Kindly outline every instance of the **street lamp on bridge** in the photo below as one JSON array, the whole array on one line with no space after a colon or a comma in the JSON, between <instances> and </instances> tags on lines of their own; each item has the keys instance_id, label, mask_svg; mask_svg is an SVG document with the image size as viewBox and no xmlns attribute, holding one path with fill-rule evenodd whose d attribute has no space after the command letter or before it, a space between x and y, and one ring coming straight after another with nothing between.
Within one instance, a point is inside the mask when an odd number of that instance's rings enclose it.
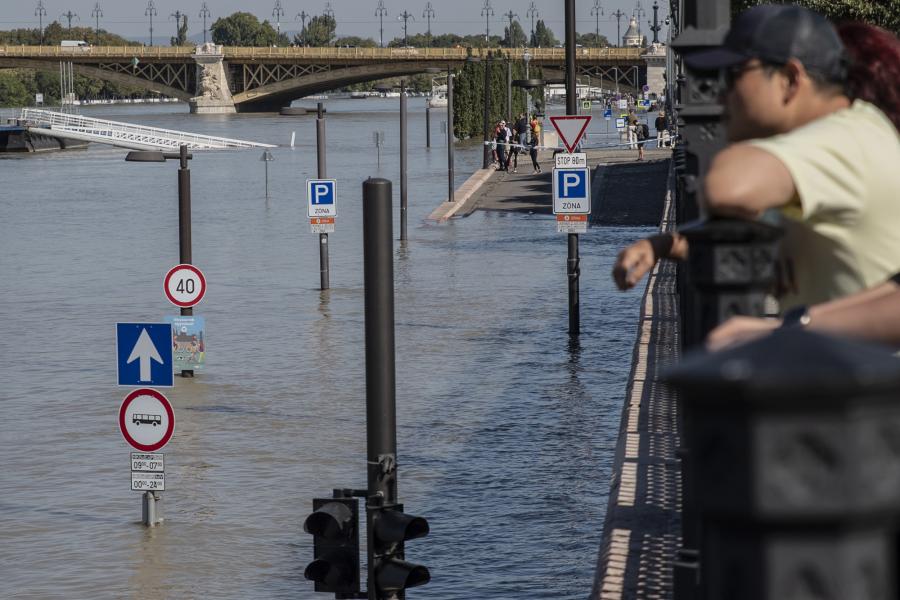
<instances>
[{"instance_id":1,"label":"street lamp on bridge","mask_svg":"<svg viewBox=\"0 0 900 600\"><path fill-rule=\"evenodd\" d=\"M534 2L532 1L526 13L526 17L529 17L531 20L531 34L530 45L535 46L536 45L535 34L535 17L539 17L539 12Z\"/></svg>"},{"instance_id":2,"label":"street lamp on bridge","mask_svg":"<svg viewBox=\"0 0 900 600\"><path fill-rule=\"evenodd\" d=\"M153 0L148 0L147 7L145 11L145 16L149 16L149 26L150 42L150 46L153 46L153 17L159 14L156 8Z\"/></svg>"},{"instance_id":3,"label":"street lamp on bridge","mask_svg":"<svg viewBox=\"0 0 900 600\"><path fill-rule=\"evenodd\" d=\"M383 17L387 15L387 11L384 5L384 0L379 0L375 13L375 16L379 17L380 21L380 47L384 48L383 37Z\"/></svg>"},{"instance_id":4,"label":"street lamp on bridge","mask_svg":"<svg viewBox=\"0 0 900 600\"><path fill-rule=\"evenodd\" d=\"M71 38L72 19L74 18L80 20L77 14L70 10L65 13L61 13L60 17L65 17L68 21L68 33Z\"/></svg>"},{"instance_id":5,"label":"street lamp on bridge","mask_svg":"<svg viewBox=\"0 0 900 600\"><path fill-rule=\"evenodd\" d=\"M404 12L399 15L397 19L403 21L404 37L404 46L408 46L408 41L407 28L409 19L415 20L414 16L410 13L404 9Z\"/></svg>"},{"instance_id":6,"label":"street lamp on bridge","mask_svg":"<svg viewBox=\"0 0 900 600\"><path fill-rule=\"evenodd\" d=\"M203 20L203 34L204 44L208 43L207 42L207 20L211 15L206 2L203 2L199 15Z\"/></svg>"},{"instance_id":7,"label":"street lamp on bridge","mask_svg":"<svg viewBox=\"0 0 900 600\"><path fill-rule=\"evenodd\" d=\"M599 0L595 0L594 5L591 10L591 16L596 16L596 28L595 30L596 40L599 45L600 36L599 31L599 26L600 16L605 14Z\"/></svg>"},{"instance_id":8,"label":"street lamp on bridge","mask_svg":"<svg viewBox=\"0 0 900 600\"><path fill-rule=\"evenodd\" d=\"M44 32L42 21L43 17L47 15L47 12L43 4L43 0L38 0L34 14L39 17L40 41L40 45L43 46Z\"/></svg>"},{"instance_id":9,"label":"street lamp on bridge","mask_svg":"<svg viewBox=\"0 0 900 600\"><path fill-rule=\"evenodd\" d=\"M494 11L490 4L490 0L485 0L481 12L481 16L484 16L486 21L486 32L485 41L489 43L489 20L491 16L494 16Z\"/></svg>"},{"instance_id":10,"label":"street lamp on bridge","mask_svg":"<svg viewBox=\"0 0 900 600\"><path fill-rule=\"evenodd\" d=\"M432 37L430 24L431 20L435 16L435 12L432 6L432 2L427 2L425 10L422 16L427 19L427 31L428 47L431 47L432 43Z\"/></svg>"},{"instance_id":11,"label":"street lamp on bridge","mask_svg":"<svg viewBox=\"0 0 900 600\"><path fill-rule=\"evenodd\" d=\"M96 2L91 14L96 20L96 27L95 31L96 43L99 47L100 44L99 31L99 18L103 16L103 13L101 7L100 2Z\"/></svg>"},{"instance_id":12,"label":"street lamp on bridge","mask_svg":"<svg viewBox=\"0 0 900 600\"><path fill-rule=\"evenodd\" d=\"M275 0L275 3L272 14L273 17L276 21L276 27L278 36L280 36L280 20L285 14L282 4L281 0Z\"/></svg>"},{"instance_id":13,"label":"street lamp on bridge","mask_svg":"<svg viewBox=\"0 0 900 600\"><path fill-rule=\"evenodd\" d=\"M307 45L306 30L306 20L312 16L304 11L302 11L296 15L295 20L301 20L302 24L301 38L303 47Z\"/></svg>"}]
</instances>

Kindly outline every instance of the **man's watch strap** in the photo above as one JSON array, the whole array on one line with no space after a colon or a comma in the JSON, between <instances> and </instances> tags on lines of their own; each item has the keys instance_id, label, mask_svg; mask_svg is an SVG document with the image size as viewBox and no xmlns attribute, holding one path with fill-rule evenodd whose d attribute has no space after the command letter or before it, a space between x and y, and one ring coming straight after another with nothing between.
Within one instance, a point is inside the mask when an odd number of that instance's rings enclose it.
<instances>
[{"instance_id":1,"label":"man's watch strap","mask_svg":"<svg viewBox=\"0 0 900 600\"><path fill-rule=\"evenodd\" d=\"M790 308L784 313L781 328L796 327L805 327L810 323L811 319L807 305L801 305Z\"/></svg>"}]
</instances>

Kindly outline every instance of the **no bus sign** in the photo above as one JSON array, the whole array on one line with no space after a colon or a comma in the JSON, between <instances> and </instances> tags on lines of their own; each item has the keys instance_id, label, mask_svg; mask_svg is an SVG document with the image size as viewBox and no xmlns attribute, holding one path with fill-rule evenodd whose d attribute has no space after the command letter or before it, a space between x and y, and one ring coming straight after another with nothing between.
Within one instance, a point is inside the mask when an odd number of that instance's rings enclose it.
<instances>
[{"instance_id":1,"label":"no bus sign","mask_svg":"<svg viewBox=\"0 0 900 600\"><path fill-rule=\"evenodd\" d=\"M167 398L158 391L148 388L141 388L132 392L125 397L119 411L118 420L120 431L127 442L135 449L142 452L156 452L165 446L172 437L175 422L173 409Z\"/></svg>"},{"instance_id":2,"label":"no bus sign","mask_svg":"<svg viewBox=\"0 0 900 600\"><path fill-rule=\"evenodd\" d=\"M191 307L200 302L205 294L206 288L205 278L201 271L192 265L188 264L179 264L169 270L165 277L164 284L165 293L169 301L178 307L185 308Z\"/></svg>"}]
</instances>

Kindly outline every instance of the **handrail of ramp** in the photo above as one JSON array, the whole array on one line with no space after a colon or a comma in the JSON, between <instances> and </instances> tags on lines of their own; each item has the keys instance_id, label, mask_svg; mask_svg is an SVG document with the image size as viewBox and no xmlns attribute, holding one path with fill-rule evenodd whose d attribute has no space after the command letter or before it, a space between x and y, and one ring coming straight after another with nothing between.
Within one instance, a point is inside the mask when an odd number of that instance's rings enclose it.
<instances>
[{"instance_id":1,"label":"handrail of ramp","mask_svg":"<svg viewBox=\"0 0 900 600\"><path fill-rule=\"evenodd\" d=\"M133 149L175 149L182 145L194 150L206 150L262 147L267 149L275 145L235 139L199 134L87 117L81 115L62 113L39 109L23 108L19 117L29 128L50 131L61 136L103 143Z\"/></svg>"}]
</instances>

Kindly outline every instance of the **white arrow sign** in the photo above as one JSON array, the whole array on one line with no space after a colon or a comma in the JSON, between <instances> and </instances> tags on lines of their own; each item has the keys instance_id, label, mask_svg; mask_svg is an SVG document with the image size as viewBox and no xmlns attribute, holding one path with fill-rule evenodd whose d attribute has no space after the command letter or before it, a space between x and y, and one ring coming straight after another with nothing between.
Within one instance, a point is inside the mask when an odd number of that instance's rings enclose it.
<instances>
[{"instance_id":1,"label":"white arrow sign","mask_svg":"<svg viewBox=\"0 0 900 600\"><path fill-rule=\"evenodd\" d=\"M163 365L163 360L145 328L141 332L137 341L125 364L130 364L136 360L139 360L140 376L140 381L151 381L151 359Z\"/></svg>"}]
</instances>

